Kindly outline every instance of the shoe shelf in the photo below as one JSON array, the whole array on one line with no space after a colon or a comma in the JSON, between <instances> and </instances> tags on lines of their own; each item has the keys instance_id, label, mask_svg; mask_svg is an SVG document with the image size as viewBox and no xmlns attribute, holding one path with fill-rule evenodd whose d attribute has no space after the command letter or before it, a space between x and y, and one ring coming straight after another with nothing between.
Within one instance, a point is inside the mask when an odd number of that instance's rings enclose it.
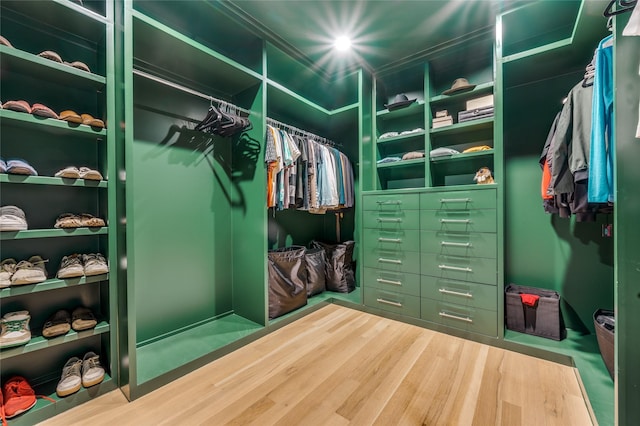
<instances>
[{"instance_id":1,"label":"shoe shelf","mask_svg":"<svg viewBox=\"0 0 640 426\"><path fill-rule=\"evenodd\" d=\"M473 90L451 95L438 95L431 97L429 102L433 106L431 107L445 104L456 103L463 101L467 99L471 99L485 95L491 94L493 93L494 83L493 81L484 83L478 84Z\"/></svg>"},{"instance_id":2,"label":"shoe shelf","mask_svg":"<svg viewBox=\"0 0 640 426\"><path fill-rule=\"evenodd\" d=\"M4 241L6 240L27 239L46 238L69 237L99 235L104 235L108 233L108 227L100 227L98 228L75 228L53 229L41 229L18 231L6 231L0 232L0 240Z\"/></svg>"},{"instance_id":3,"label":"shoe shelf","mask_svg":"<svg viewBox=\"0 0 640 426\"><path fill-rule=\"evenodd\" d=\"M379 169L383 169L398 168L414 166L419 165L424 165L425 161L425 158L417 158L419 159L404 160L393 162L378 164L377 167Z\"/></svg>"},{"instance_id":4,"label":"shoe shelf","mask_svg":"<svg viewBox=\"0 0 640 426\"><path fill-rule=\"evenodd\" d=\"M414 133L392 137L380 139L377 140L377 144L380 145L389 144L397 142L406 142L415 139L423 139L426 131L421 131Z\"/></svg>"},{"instance_id":5,"label":"shoe shelf","mask_svg":"<svg viewBox=\"0 0 640 426\"><path fill-rule=\"evenodd\" d=\"M108 333L110 330L110 326L106 321L101 321L92 329L80 331L79 332L71 330L64 335L49 339L39 335L32 336L31 340L25 345L0 350L0 361L30 352L41 350L55 346L61 345L68 342L91 337L92 336Z\"/></svg>"},{"instance_id":6,"label":"shoe shelf","mask_svg":"<svg viewBox=\"0 0 640 426\"><path fill-rule=\"evenodd\" d=\"M47 26L55 28L64 27L70 33L83 39L96 43L104 42L105 36L105 27L108 22L107 18L86 8L67 0L60 0L44 1L38 2L36 7L32 1L16 0L2 0L2 14L7 13L5 9L10 10L11 16L18 18L22 15L24 20L36 21Z\"/></svg>"},{"instance_id":7,"label":"shoe shelf","mask_svg":"<svg viewBox=\"0 0 640 426\"><path fill-rule=\"evenodd\" d=\"M410 105L410 106L390 111L386 109L375 112L377 117L383 120L394 119L414 115L418 115L424 111L425 101L419 100Z\"/></svg>"},{"instance_id":8,"label":"shoe shelf","mask_svg":"<svg viewBox=\"0 0 640 426\"><path fill-rule=\"evenodd\" d=\"M0 45L0 62L3 72L7 71L40 78L45 77L48 83L57 83L70 86L79 89L92 89L99 91L103 89L106 83L105 77L88 72L38 56L34 54L2 45Z\"/></svg>"},{"instance_id":9,"label":"shoe shelf","mask_svg":"<svg viewBox=\"0 0 640 426\"><path fill-rule=\"evenodd\" d=\"M487 150L475 152L455 154L450 156L444 156L432 158L430 159L431 163L442 163L463 161L467 161L485 157L489 158L493 156L495 150L491 149L492 150Z\"/></svg>"},{"instance_id":10,"label":"shoe shelf","mask_svg":"<svg viewBox=\"0 0 640 426\"><path fill-rule=\"evenodd\" d=\"M475 132L479 130L491 128L493 127L494 117L490 117L453 124L451 125L430 130L430 135L453 135L465 133Z\"/></svg>"},{"instance_id":11,"label":"shoe shelf","mask_svg":"<svg viewBox=\"0 0 640 426\"><path fill-rule=\"evenodd\" d=\"M34 390L38 396L36 403L31 409L24 413L8 420L10 426L29 426L46 420L73 407L81 404L113 390L117 387L115 382L106 372L104 378L100 384L87 388L82 387L78 392L63 398L57 396L55 389L60 378L59 376L44 383L34 386ZM53 402L41 397L44 395L56 402Z\"/></svg>"},{"instance_id":12,"label":"shoe shelf","mask_svg":"<svg viewBox=\"0 0 640 426\"><path fill-rule=\"evenodd\" d=\"M0 299L6 299L12 297L62 288L99 282L108 280L109 278L108 274L102 274L100 275L76 277L78 278L61 279L53 278L37 284L21 285L0 289Z\"/></svg>"},{"instance_id":13,"label":"shoe shelf","mask_svg":"<svg viewBox=\"0 0 640 426\"><path fill-rule=\"evenodd\" d=\"M178 83L189 84L197 81L201 90L211 90L210 88L224 88L224 96L229 97L262 83L262 76L254 71L236 62L200 43L191 39L154 19L138 11L132 10L133 32L135 36L134 56L139 69L163 77L169 76ZM145 64L154 69L146 69Z\"/></svg>"},{"instance_id":14,"label":"shoe shelf","mask_svg":"<svg viewBox=\"0 0 640 426\"><path fill-rule=\"evenodd\" d=\"M105 139L107 133L106 129L95 129L87 125L69 123L65 121L48 118L42 118L34 116L30 114L7 110L0 110L0 124L2 127L7 126L12 126L26 128L31 128L50 133L60 135L81 135L83 134L100 137L97 139Z\"/></svg>"},{"instance_id":15,"label":"shoe shelf","mask_svg":"<svg viewBox=\"0 0 640 426\"><path fill-rule=\"evenodd\" d=\"M102 181L79 179L73 179L57 177L41 176L31 176L11 174L0 174L0 183L8 183L21 184L38 185L69 186L95 188L107 188L107 181Z\"/></svg>"}]
</instances>

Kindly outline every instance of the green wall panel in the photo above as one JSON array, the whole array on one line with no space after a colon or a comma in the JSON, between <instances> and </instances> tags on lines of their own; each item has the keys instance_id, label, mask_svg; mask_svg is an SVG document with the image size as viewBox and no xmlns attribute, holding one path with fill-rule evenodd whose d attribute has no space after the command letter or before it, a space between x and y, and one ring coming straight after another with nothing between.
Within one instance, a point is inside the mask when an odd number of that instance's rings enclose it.
<instances>
[{"instance_id":1,"label":"green wall panel","mask_svg":"<svg viewBox=\"0 0 640 426\"><path fill-rule=\"evenodd\" d=\"M132 284L135 290L137 339L139 343L228 312L232 310L231 251L231 218L228 167L230 160L230 147L228 141L218 138L211 140L184 128L186 117L176 118L173 114L177 111L193 114L198 110L203 117L208 107L208 102L173 91L168 98L163 87L147 87L148 81L136 81L136 96L140 99L134 117L136 125L131 158L126 159L128 172L133 174L132 184L127 188L132 194L133 205L128 206L135 218L128 228L133 246L128 247L135 260ZM171 109L162 103L169 98L172 104Z\"/></svg>"}]
</instances>

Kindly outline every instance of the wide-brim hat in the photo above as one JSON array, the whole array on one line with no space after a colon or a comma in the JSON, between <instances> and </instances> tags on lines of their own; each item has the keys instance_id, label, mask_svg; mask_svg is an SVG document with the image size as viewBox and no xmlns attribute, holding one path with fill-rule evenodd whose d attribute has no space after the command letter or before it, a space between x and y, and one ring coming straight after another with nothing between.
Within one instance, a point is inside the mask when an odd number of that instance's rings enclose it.
<instances>
[{"instance_id":1,"label":"wide-brim hat","mask_svg":"<svg viewBox=\"0 0 640 426\"><path fill-rule=\"evenodd\" d=\"M470 84L467 79L463 78L458 78L453 83L451 88L446 90L441 93L444 95L450 95L456 93L467 91L474 89L477 86L474 84Z\"/></svg>"},{"instance_id":2,"label":"wide-brim hat","mask_svg":"<svg viewBox=\"0 0 640 426\"><path fill-rule=\"evenodd\" d=\"M392 103L383 105L389 110L392 110L397 109L408 106L417 100L417 98L412 99L408 99L408 97L404 94L400 94L396 95Z\"/></svg>"}]
</instances>

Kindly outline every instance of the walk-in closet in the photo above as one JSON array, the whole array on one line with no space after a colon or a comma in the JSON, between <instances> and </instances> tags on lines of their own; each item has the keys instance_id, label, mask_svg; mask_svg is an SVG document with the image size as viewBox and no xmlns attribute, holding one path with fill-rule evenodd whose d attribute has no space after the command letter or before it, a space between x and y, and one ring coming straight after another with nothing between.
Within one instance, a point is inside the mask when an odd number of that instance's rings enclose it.
<instances>
[{"instance_id":1,"label":"walk-in closet","mask_svg":"<svg viewBox=\"0 0 640 426\"><path fill-rule=\"evenodd\" d=\"M509 1L473 0L376 2L372 1L100 0L1 0L0 13L0 390L8 426L35 424L115 391L133 402L182 377L327 307L356 311L574 368L594 425L634 425L640 418L640 373L635 329L640 324L638 162L640 158L640 8L634 0Z\"/></svg>"}]
</instances>

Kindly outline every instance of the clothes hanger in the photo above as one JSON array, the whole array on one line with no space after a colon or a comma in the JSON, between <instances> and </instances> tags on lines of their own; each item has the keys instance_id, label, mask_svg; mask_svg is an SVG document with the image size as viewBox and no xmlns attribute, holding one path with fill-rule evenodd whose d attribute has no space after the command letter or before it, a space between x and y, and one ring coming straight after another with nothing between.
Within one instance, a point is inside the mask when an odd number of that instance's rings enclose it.
<instances>
[{"instance_id":1,"label":"clothes hanger","mask_svg":"<svg viewBox=\"0 0 640 426\"><path fill-rule=\"evenodd\" d=\"M633 9L637 2L637 0L610 0L608 4L603 13L604 17L608 18L631 10ZM615 5L619 5L621 8L614 11L613 8Z\"/></svg>"}]
</instances>

